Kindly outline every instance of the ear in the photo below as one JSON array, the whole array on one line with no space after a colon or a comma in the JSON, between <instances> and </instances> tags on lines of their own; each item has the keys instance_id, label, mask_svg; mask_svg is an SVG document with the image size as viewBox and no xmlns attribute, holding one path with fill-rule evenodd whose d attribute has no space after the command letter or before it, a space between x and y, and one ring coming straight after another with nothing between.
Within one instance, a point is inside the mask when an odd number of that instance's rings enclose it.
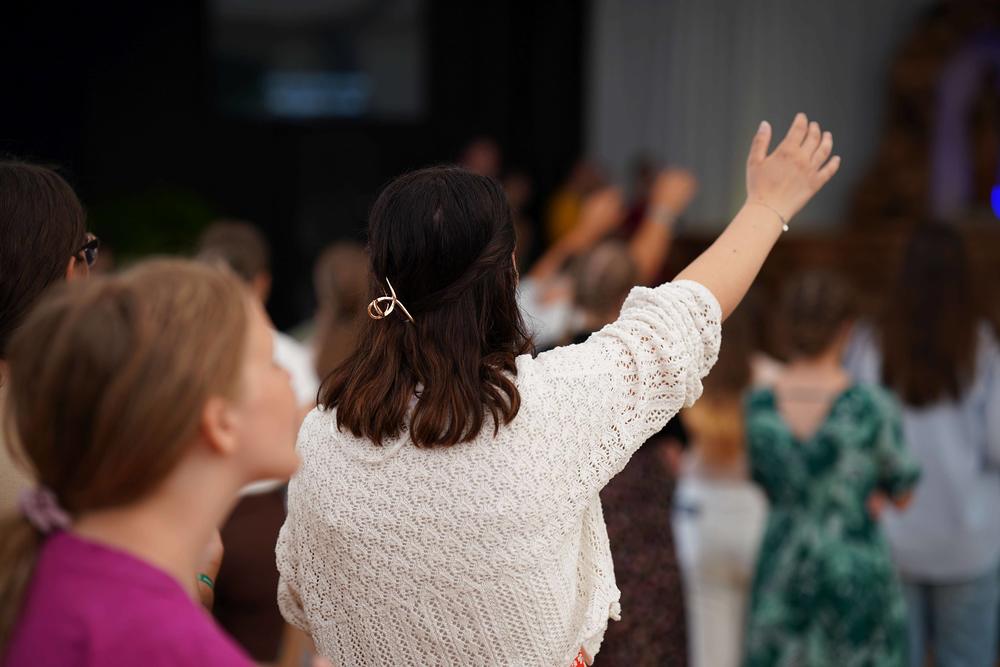
<instances>
[{"instance_id":1,"label":"ear","mask_svg":"<svg viewBox=\"0 0 1000 667\"><path fill-rule=\"evenodd\" d=\"M222 456L230 456L238 449L238 418L228 401L220 397L211 397L203 408L200 429L202 436L212 451Z\"/></svg>"},{"instance_id":2,"label":"ear","mask_svg":"<svg viewBox=\"0 0 1000 667\"><path fill-rule=\"evenodd\" d=\"M266 304L271 290L272 280L271 273L261 273L254 277L251 284L252 289L262 304Z\"/></svg>"},{"instance_id":3,"label":"ear","mask_svg":"<svg viewBox=\"0 0 1000 667\"><path fill-rule=\"evenodd\" d=\"M85 262L81 262L78 257L72 256L68 262L65 275L67 282L87 277L90 271Z\"/></svg>"}]
</instances>

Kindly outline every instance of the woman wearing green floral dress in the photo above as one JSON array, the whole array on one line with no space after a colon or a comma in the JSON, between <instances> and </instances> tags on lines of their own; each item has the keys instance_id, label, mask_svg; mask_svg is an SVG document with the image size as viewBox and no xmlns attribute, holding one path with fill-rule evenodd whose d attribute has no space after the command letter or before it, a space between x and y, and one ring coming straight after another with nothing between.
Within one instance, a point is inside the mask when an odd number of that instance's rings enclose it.
<instances>
[{"instance_id":1,"label":"woman wearing green floral dress","mask_svg":"<svg viewBox=\"0 0 1000 667\"><path fill-rule=\"evenodd\" d=\"M887 500L904 507L918 476L918 469L903 447L898 409L890 396L877 387L854 383L841 368L840 357L848 333L851 304L848 290L831 275L816 273L797 279L786 292L783 307L791 362L772 388L757 391L748 398L747 433L752 475L768 496L771 506L752 591L746 638L746 667L903 667L906 663L906 619L904 602L888 549L877 522L879 507Z\"/></svg>"}]
</instances>

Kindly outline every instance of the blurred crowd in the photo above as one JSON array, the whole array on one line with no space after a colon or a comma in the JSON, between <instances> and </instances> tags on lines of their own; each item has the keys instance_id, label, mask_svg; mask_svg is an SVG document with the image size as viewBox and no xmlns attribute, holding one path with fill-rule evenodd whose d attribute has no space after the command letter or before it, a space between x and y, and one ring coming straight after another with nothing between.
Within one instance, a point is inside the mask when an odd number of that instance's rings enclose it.
<instances>
[{"instance_id":1,"label":"blurred crowd","mask_svg":"<svg viewBox=\"0 0 1000 667\"><path fill-rule=\"evenodd\" d=\"M894 282L876 310L862 309L851 276L816 269L785 277L777 294L757 287L724 326L718 361L703 382L703 395L644 444L600 493L621 601L621 620L610 624L596 659L597 665L694 665L700 667L822 665L981 667L996 665L1000 606L1000 348L987 314L987 286L977 285L959 225L919 220L907 232ZM365 246L341 241L322 250L313 270L316 313L291 333L277 332L265 317L273 274L268 239L250 222L226 219L208 225L188 259L149 259L122 271L100 263L100 241L88 231L82 207L65 181L50 169L11 161L0 163L0 283L0 358L14 361L0 372L8 422L0 452L0 498L4 514L17 508L39 477L61 491L58 505L34 496L26 512L59 529L81 507L96 514L78 533L100 535L127 511L121 541L162 531L134 501L153 488L157 503L180 502L198 539L218 526L222 544L208 550L191 585L234 643L261 665L310 665L313 649L309 635L286 623L277 604L279 577L274 554L286 516L288 484L295 463L248 445L235 472L208 476L215 452L295 431L317 404L321 384L355 352L374 297L391 296L371 271ZM677 226L698 190L698 178L687 170L637 158L627 188L614 187L593 162L579 161L544 206L531 208L532 182L524 172L504 172L498 144L480 137L457 158L466 169L503 183L517 235L518 301L538 354L584 342L616 320L634 287L663 284ZM32 568L11 559L15 544L42 542L6 523L0 562L17 574L2 577L2 596L91 595L58 579L89 546L67 542ZM193 418L172 417L166 406L194 405L220 392L235 402ZM124 583L94 576L94 584L124 591L92 618L130 613ZM83 445L67 458L65 441L114 432L100 452ZM203 442L197 456L157 446L166 436ZM240 365L256 346L282 373ZM138 584L169 597L160 580L117 565ZM12 645L15 612L0 617L0 649ZM219 645L206 652L202 664L227 664L230 647ZM91 272L105 274L86 288L58 288ZM187 471L164 488L165 467L176 462ZM172 542L149 536L151 561ZM47 629L22 626L19 634L43 642ZM247 350L236 339L249 329L260 333ZM177 620L164 623L181 636L195 626ZM51 592L31 577L51 572ZM204 379L193 385L183 369L199 369ZM237 485L235 506L225 499L225 485ZM291 395L273 387L288 379ZM5 396L19 382L31 388Z\"/></svg>"}]
</instances>

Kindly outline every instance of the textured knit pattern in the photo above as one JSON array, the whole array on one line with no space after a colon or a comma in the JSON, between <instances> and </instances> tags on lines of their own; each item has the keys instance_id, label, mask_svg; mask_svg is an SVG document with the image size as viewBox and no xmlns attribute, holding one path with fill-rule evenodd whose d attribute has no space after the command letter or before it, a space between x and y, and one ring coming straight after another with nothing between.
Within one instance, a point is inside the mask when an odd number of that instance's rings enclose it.
<instances>
[{"instance_id":1,"label":"textured knit pattern","mask_svg":"<svg viewBox=\"0 0 1000 667\"><path fill-rule=\"evenodd\" d=\"M289 485L289 514L278 540L279 604L287 620L313 636L319 652L339 664L363 667L389 664L571 666L582 647L589 660L598 650L609 619L619 616L619 597L598 493L642 443L701 394L701 379L716 361L720 338L720 309L712 294L694 282L679 282L652 289L635 287L624 305L619 319L580 344L517 360L521 410L515 419L496 434L486 427L475 440L448 448L417 449L404 436L381 447L337 430L333 411L314 410L303 425L297 446L303 465Z\"/></svg>"}]
</instances>

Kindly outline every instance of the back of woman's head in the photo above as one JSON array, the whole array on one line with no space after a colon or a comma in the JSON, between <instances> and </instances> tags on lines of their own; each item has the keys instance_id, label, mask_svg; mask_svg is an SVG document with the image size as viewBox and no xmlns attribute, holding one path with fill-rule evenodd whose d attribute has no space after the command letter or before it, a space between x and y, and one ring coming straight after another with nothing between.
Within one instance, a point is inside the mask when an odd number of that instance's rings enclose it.
<instances>
[{"instance_id":1,"label":"back of woman's head","mask_svg":"<svg viewBox=\"0 0 1000 667\"><path fill-rule=\"evenodd\" d=\"M83 209L73 190L60 175L46 167L14 161L0 161L0 245L0 359L5 358L7 342L46 287L65 278L70 260L85 242L85 217Z\"/></svg>"},{"instance_id":2,"label":"back of woman's head","mask_svg":"<svg viewBox=\"0 0 1000 667\"><path fill-rule=\"evenodd\" d=\"M60 288L38 304L9 343L10 385L3 426L19 456L26 459L39 485L52 493L69 516L131 503L151 492L176 466L198 434L203 408L211 396L234 397L239 385L249 312L243 290L233 275L181 260L143 264L120 276L96 278ZM22 517L7 517L2 521L4 537L0 561L0 649L9 631L40 543L40 536Z\"/></svg>"},{"instance_id":3,"label":"back of woman's head","mask_svg":"<svg viewBox=\"0 0 1000 667\"><path fill-rule=\"evenodd\" d=\"M354 350L359 330L365 316L365 307L370 299L369 292L370 279L368 268L368 256L360 245L346 242L332 245L325 250L317 261L314 273L314 283L318 304L317 314L316 369L319 377L325 377L344 361Z\"/></svg>"},{"instance_id":4,"label":"back of woman's head","mask_svg":"<svg viewBox=\"0 0 1000 667\"><path fill-rule=\"evenodd\" d=\"M638 269L628 250L627 245L620 241L607 241L600 244L581 258L574 268L575 287L574 298L577 307L589 314L600 316L609 316L617 314L629 292L638 282Z\"/></svg>"},{"instance_id":5,"label":"back of woman's head","mask_svg":"<svg viewBox=\"0 0 1000 667\"><path fill-rule=\"evenodd\" d=\"M496 428L514 418L521 400L511 376L516 373L515 357L531 349L516 299L517 274L513 262L515 235L511 212L500 183L457 167L434 167L405 174L388 185L375 202L369 219L370 295L388 294L390 282L400 302L413 317L412 324L399 307L382 320L365 319L358 349L323 385L320 404L337 410L338 425L380 444L407 429L412 440L418 446L446 446L473 439L480 431L488 411ZM410 403L416 395L418 399L410 415Z\"/></svg>"},{"instance_id":6,"label":"back of woman's head","mask_svg":"<svg viewBox=\"0 0 1000 667\"><path fill-rule=\"evenodd\" d=\"M905 403L918 407L948 398L958 398L972 380L976 355L976 331L979 318L973 292L969 260L963 237L953 226L937 223L926 223L915 229L906 246L901 267L886 307L881 325L884 383L899 393Z\"/></svg>"},{"instance_id":7,"label":"back of woman's head","mask_svg":"<svg viewBox=\"0 0 1000 667\"><path fill-rule=\"evenodd\" d=\"M855 318L855 302L853 290L843 279L833 272L822 270L814 270L799 274L786 285L782 295L781 314L783 341L791 358L813 358L827 351L843 335L846 326Z\"/></svg>"}]
</instances>

